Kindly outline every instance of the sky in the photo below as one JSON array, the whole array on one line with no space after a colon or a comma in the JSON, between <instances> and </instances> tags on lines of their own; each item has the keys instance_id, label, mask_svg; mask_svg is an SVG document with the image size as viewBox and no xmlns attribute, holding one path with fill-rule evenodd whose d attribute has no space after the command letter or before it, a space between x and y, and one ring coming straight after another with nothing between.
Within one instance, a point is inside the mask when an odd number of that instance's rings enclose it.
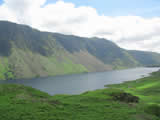
<instances>
[{"instance_id":1,"label":"sky","mask_svg":"<svg viewBox=\"0 0 160 120\"><path fill-rule=\"evenodd\" d=\"M96 9L99 14L104 15L102 14L109 16L120 16L133 15L147 17L153 17L159 15L160 11L160 0L63 0L66 2L71 2L75 4L77 6L75 7L82 6L91 6ZM55 0L49 0L45 3L47 4L51 3L55 3L57 1Z\"/></svg>"},{"instance_id":2,"label":"sky","mask_svg":"<svg viewBox=\"0 0 160 120\"><path fill-rule=\"evenodd\" d=\"M4 0L0 0L0 20L5 20L21 24L25 24L42 31L56 32L66 34L70 34L85 37L98 37L107 39L112 41L119 45L120 47L128 49L143 50L147 51L160 52L160 0Z\"/></svg>"}]
</instances>

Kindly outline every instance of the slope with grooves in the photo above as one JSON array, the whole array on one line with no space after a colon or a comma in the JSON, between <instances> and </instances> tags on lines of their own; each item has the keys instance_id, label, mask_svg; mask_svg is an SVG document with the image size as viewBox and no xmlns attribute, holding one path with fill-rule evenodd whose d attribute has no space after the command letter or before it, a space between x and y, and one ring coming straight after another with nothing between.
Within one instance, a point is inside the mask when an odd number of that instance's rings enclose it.
<instances>
[{"instance_id":1,"label":"slope with grooves","mask_svg":"<svg viewBox=\"0 0 160 120\"><path fill-rule=\"evenodd\" d=\"M145 55L138 51L134 53L121 48L112 42L108 40L99 38L87 38L79 37L71 35L65 35L56 33L42 32L25 25L18 24L4 21L0 21L0 64L1 70L0 79L15 79L28 78L48 76L68 74L87 72L97 72L109 70L114 69L119 69L139 66L155 64L160 64L160 54L148 52L145 52ZM147 59L142 59L144 57Z\"/></svg>"}]
</instances>

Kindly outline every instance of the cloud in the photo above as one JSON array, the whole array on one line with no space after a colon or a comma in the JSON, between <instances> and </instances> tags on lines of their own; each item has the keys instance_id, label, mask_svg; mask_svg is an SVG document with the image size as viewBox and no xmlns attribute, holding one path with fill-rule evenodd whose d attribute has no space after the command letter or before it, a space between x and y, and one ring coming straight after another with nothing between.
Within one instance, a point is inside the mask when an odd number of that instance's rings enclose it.
<instances>
[{"instance_id":1,"label":"cloud","mask_svg":"<svg viewBox=\"0 0 160 120\"><path fill-rule=\"evenodd\" d=\"M99 15L96 9L89 6L83 6L77 7L72 3L66 2L59 0L54 3L46 4L46 0L4 0L4 3L0 7L0 20L8 20L10 21L29 25L33 27L44 31L64 33L65 34L72 34L85 37L99 37L109 39L113 41L119 45L124 48L130 49L145 50L160 52L160 46L159 48L160 40L160 17L149 18L145 18L138 16L120 16L114 17L102 15Z\"/></svg>"}]
</instances>

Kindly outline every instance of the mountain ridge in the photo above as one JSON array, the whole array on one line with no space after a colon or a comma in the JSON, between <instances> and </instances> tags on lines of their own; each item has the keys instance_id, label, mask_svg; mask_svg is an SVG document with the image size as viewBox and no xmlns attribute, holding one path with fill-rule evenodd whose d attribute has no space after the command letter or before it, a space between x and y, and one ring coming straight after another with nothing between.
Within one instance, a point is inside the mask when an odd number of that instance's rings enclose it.
<instances>
[{"instance_id":1,"label":"mountain ridge","mask_svg":"<svg viewBox=\"0 0 160 120\"><path fill-rule=\"evenodd\" d=\"M116 69L121 69L133 67L150 65L155 64L160 64L160 54L158 53L137 51L132 51L121 48L111 41L101 38L88 38L71 35L64 35L59 33L43 32L26 25L17 24L6 21L0 21L0 79L18 79L38 77L42 77L58 75L70 74L86 72L98 72Z\"/></svg>"}]
</instances>

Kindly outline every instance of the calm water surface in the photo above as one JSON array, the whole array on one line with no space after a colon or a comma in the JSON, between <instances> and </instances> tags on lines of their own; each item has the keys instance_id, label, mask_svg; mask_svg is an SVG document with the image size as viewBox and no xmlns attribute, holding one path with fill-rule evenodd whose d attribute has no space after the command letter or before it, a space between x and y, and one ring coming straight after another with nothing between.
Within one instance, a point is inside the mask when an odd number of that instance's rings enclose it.
<instances>
[{"instance_id":1,"label":"calm water surface","mask_svg":"<svg viewBox=\"0 0 160 120\"><path fill-rule=\"evenodd\" d=\"M112 84L116 84L121 83L127 81L135 80L142 77L147 76L152 72L156 71L160 68L133 68L135 69L119 70L115 71L111 71L95 73L87 73L75 75L70 75L58 76L54 77L40 78L25 80L16 80L0 81L1 84L6 83L12 83L21 84L35 88L48 93L52 95L57 94L79 94L89 90L94 90L104 88L104 85Z\"/></svg>"}]
</instances>

